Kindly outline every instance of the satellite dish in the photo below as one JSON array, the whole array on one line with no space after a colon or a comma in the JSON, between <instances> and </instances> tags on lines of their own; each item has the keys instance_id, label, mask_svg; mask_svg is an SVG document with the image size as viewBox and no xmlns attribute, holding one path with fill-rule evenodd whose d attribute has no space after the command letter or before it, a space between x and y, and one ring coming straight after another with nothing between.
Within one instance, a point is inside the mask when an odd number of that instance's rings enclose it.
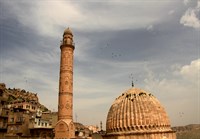
<instances>
[{"instance_id":1,"label":"satellite dish","mask_svg":"<svg viewBox=\"0 0 200 139\"><path fill-rule=\"evenodd\" d=\"M39 109L37 109L36 115L37 117L41 117L42 115L42 111Z\"/></svg>"},{"instance_id":2,"label":"satellite dish","mask_svg":"<svg viewBox=\"0 0 200 139\"><path fill-rule=\"evenodd\" d=\"M11 107L10 103L8 106L7 104L7 108L10 109Z\"/></svg>"}]
</instances>

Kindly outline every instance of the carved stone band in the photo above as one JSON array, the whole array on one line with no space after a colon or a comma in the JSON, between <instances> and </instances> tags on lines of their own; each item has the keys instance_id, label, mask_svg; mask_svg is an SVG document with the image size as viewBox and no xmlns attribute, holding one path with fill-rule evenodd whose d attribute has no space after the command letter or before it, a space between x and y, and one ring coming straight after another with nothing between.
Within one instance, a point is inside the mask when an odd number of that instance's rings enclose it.
<instances>
[{"instance_id":1,"label":"carved stone band","mask_svg":"<svg viewBox=\"0 0 200 139\"><path fill-rule=\"evenodd\" d=\"M59 92L59 95L67 95L72 96L74 95L70 92Z\"/></svg>"},{"instance_id":2,"label":"carved stone band","mask_svg":"<svg viewBox=\"0 0 200 139\"><path fill-rule=\"evenodd\" d=\"M73 74L73 71L72 70L68 70L64 69L65 70L60 70L60 73L69 73Z\"/></svg>"}]
</instances>

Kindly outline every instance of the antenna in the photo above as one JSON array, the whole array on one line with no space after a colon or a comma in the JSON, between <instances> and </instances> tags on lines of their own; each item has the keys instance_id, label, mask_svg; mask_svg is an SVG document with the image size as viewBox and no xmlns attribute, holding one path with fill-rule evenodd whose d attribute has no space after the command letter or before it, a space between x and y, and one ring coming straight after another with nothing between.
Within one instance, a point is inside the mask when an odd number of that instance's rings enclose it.
<instances>
[{"instance_id":1,"label":"antenna","mask_svg":"<svg viewBox=\"0 0 200 139\"><path fill-rule=\"evenodd\" d=\"M132 87L134 87L134 84L132 79Z\"/></svg>"},{"instance_id":2,"label":"antenna","mask_svg":"<svg viewBox=\"0 0 200 139\"><path fill-rule=\"evenodd\" d=\"M135 86L133 76L132 72L129 76L129 77L131 80L131 86L134 87ZM135 82L139 81L137 80L136 78Z\"/></svg>"},{"instance_id":3,"label":"antenna","mask_svg":"<svg viewBox=\"0 0 200 139\"><path fill-rule=\"evenodd\" d=\"M76 113L75 114L76 123L77 123L77 119L78 117Z\"/></svg>"},{"instance_id":4,"label":"antenna","mask_svg":"<svg viewBox=\"0 0 200 139\"><path fill-rule=\"evenodd\" d=\"M102 121L100 121L100 128L101 130L99 131L102 131Z\"/></svg>"},{"instance_id":5,"label":"antenna","mask_svg":"<svg viewBox=\"0 0 200 139\"><path fill-rule=\"evenodd\" d=\"M128 77L131 78L131 81L132 85L131 83L132 87L134 87L133 76L132 72L131 75Z\"/></svg>"}]
</instances>

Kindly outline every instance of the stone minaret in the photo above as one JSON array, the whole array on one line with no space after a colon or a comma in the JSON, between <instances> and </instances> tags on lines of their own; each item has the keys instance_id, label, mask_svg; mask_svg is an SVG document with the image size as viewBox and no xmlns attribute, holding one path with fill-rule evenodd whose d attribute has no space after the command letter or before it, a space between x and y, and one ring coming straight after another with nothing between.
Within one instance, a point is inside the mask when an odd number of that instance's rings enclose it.
<instances>
[{"instance_id":1,"label":"stone minaret","mask_svg":"<svg viewBox=\"0 0 200 139\"><path fill-rule=\"evenodd\" d=\"M63 38L63 39L60 46L61 52L60 67L60 71L59 90L58 109L58 121L55 127L55 139L65 138L67 139L74 138L75 134L73 119L73 52L75 47L74 46L73 39L73 35L70 29L68 28L64 31Z\"/></svg>"}]
</instances>

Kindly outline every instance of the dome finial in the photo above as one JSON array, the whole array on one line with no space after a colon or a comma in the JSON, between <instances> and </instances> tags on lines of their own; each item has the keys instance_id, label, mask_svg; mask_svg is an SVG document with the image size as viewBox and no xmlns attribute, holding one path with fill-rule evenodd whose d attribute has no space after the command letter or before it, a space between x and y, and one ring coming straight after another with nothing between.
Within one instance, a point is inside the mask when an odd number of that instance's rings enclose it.
<instances>
[{"instance_id":1,"label":"dome finial","mask_svg":"<svg viewBox=\"0 0 200 139\"><path fill-rule=\"evenodd\" d=\"M64 34L62 35L68 34L73 36L73 34L70 28L68 27L64 30Z\"/></svg>"},{"instance_id":2,"label":"dome finial","mask_svg":"<svg viewBox=\"0 0 200 139\"><path fill-rule=\"evenodd\" d=\"M132 87L134 87L133 76L132 72L131 75L128 77L131 78L131 81L132 85L131 83Z\"/></svg>"},{"instance_id":3,"label":"dome finial","mask_svg":"<svg viewBox=\"0 0 200 139\"><path fill-rule=\"evenodd\" d=\"M132 79L132 87L134 87L134 84Z\"/></svg>"}]
</instances>

